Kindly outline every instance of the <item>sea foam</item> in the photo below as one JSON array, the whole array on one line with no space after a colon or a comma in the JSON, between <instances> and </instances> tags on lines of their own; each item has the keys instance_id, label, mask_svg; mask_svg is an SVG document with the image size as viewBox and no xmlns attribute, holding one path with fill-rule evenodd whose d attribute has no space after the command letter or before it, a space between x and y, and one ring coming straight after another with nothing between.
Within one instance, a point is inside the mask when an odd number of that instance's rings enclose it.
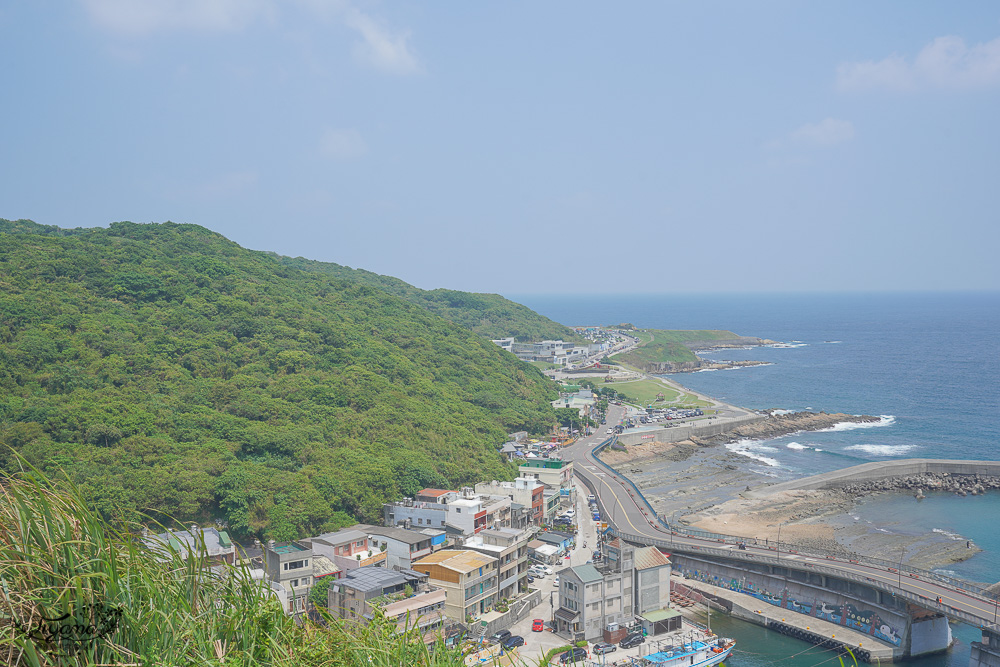
<instances>
[{"instance_id":1,"label":"sea foam","mask_svg":"<svg viewBox=\"0 0 1000 667\"><path fill-rule=\"evenodd\" d=\"M826 432L845 431L868 428L891 426L895 421L895 416L891 415L881 415L878 422L843 422L835 424L828 428L818 430L818 432Z\"/></svg>"},{"instance_id":2,"label":"sea foam","mask_svg":"<svg viewBox=\"0 0 1000 667\"><path fill-rule=\"evenodd\" d=\"M780 463L775 459L764 455L759 452L773 452L777 451L775 448L760 444L760 441L747 439L743 439L733 443L729 443L725 445L728 450L766 464L772 467L780 467Z\"/></svg>"},{"instance_id":3,"label":"sea foam","mask_svg":"<svg viewBox=\"0 0 1000 667\"><path fill-rule=\"evenodd\" d=\"M845 450L856 451L860 451L873 456L887 457L904 455L917 447L916 445L886 445L864 444L858 444L846 447Z\"/></svg>"}]
</instances>

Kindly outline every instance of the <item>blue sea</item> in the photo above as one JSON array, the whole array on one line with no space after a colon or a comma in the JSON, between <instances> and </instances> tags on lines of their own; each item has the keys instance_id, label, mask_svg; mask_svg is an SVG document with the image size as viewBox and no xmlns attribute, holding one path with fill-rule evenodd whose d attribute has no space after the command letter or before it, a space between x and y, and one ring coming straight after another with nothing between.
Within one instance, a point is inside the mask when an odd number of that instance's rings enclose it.
<instances>
[{"instance_id":1,"label":"blue sea","mask_svg":"<svg viewBox=\"0 0 1000 667\"><path fill-rule=\"evenodd\" d=\"M854 294L514 296L510 297L566 325L609 325L628 322L640 328L681 329L721 329L782 342L786 346L719 351L702 356L719 360L760 360L770 365L670 376L681 384L727 402L751 408L840 412L881 416L879 425L861 428L849 425L822 432L802 433L769 441L736 443L729 447L750 458L756 470L782 480L869 462L905 457L1000 460L1000 293ZM1000 580L999 494L964 499L942 494L930 496L915 513L912 498L891 494L866 501L863 512L901 531L921 534L935 531L961 539L971 539L986 551L951 567L957 575L987 584ZM953 627L960 644L947 655L920 660L927 666L968 664L968 642L979 638L972 628ZM776 658L760 644L759 659L748 653L731 661L740 664L771 664ZM813 659L807 654L786 662L797 667L819 664L831 656L822 652ZM745 630L757 638L757 628Z\"/></svg>"}]
</instances>

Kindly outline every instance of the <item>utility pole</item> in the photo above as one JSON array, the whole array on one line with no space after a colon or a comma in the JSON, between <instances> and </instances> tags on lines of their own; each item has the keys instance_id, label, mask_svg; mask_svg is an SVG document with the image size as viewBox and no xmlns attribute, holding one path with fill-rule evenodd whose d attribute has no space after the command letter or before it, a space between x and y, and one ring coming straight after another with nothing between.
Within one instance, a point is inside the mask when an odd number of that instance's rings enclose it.
<instances>
[{"instance_id":1,"label":"utility pole","mask_svg":"<svg viewBox=\"0 0 1000 667\"><path fill-rule=\"evenodd\" d=\"M897 569L898 579L898 587L901 591L901 568L903 559L905 552L905 545L901 547L901 553L900 558L899 565Z\"/></svg>"}]
</instances>

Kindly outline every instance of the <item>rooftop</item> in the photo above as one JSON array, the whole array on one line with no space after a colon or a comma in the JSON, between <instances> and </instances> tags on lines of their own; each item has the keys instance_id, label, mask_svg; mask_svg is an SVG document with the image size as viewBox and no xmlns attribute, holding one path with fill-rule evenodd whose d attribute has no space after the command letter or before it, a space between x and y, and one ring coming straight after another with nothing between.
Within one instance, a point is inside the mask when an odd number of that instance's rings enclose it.
<instances>
[{"instance_id":1,"label":"rooftop","mask_svg":"<svg viewBox=\"0 0 1000 667\"><path fill-rule=\"evenodd\" d=\"M423 565L438 564L449 569L461 572L469 572L473 570L490 564L497 559L471 550L443 550L427 555L412 564L415 569Z\"/></svg>"},{"instance_id":2,"label":"rooftop","mask_svg":"<svg viewBox=\"0 0 1000 667\"><path fill-rule=\"evenodd\" d=\"M585 564L569 568L584 584L593 583L603 580L603 576L592 564Z\"/></svg>"},{"instance_id":3,"label":"rooftop","mask_svg":"<svg viewBox=\"0 0 1000 667\"><path fill-rule=\"evenodd\" d=\"M417 495L421 496L438 497L454 492L453 491L440 489L426 488L419 491Z\"/></svg>"},{"instance_id":4,"label":"rooftop","mask_svg":"<svg viewBox=\"0 0 1000 667\"><path fill-rule=\"evenodd\" d=\"M429 541L430 537L417 531L396 527L367 526L367 529L371 534L381 536L411 545L415 545L420 543Z\"/></svg>"},{"instance_id":5,"label":"rooftop","mask_svg":"<svg viewBox=\"0 0 1000 667\"><path fill-rule=\"evenodd\" d=\"M294 553L308 550L308 548L292 542L288 543L275 545L271 550L279 554L283 554Z\"/></svg>"},{"instance_id":6,"label":"rooftop","mask_svg":"<svg viewBox=\"0 0 1000 667\"><path fill-rule=\"evenodd\" d=\"M531 459L526 461L520 465L520 468L531 468L560 469L571 464L571 462L558 459L548 458L550 459Z\"/></svg>"},{"instance_id":7,"label":"rooftop","mask_svg":"<svg viewBox=\"0 0 1000 667\"><path fill-rule=\"evenodd\" d=\"M634 568L638 570L648 569L671 565L670 560L661 552L656 547L650 546L638 549L634 553Z\"/></svg>"}]
</instances>

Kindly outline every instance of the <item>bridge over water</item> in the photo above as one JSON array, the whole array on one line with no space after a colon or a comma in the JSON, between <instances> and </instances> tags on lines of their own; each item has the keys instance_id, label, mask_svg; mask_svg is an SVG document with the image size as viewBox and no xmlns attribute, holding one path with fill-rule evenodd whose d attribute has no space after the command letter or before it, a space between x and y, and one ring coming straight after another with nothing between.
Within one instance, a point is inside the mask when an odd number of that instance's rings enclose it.
<instances>
[{"instance_id":1,"label":"bridge over water","mask_svg":"<svg viewBox=\"0 0 1000 667\"><path fill-rule=\"evenodd\" d=\"M747 544L745 549L738 548L745 538L717 534L666 523L631 481L599 460L596 453L613 442L612 438L596 444L597 438L580 442L564 450L564 459L573 460L576 474L597 497L601 512L618 537L637 544L653 545L670 552L675 568L696 579L751 595L768 604L803 613L864 632L885 647L891 647L894 660L945 650L952 643L948 619L973 625L983 630L983 642L973 645L972 667L1000 667L999 597L966 580L879 559L860 556L846 557L801 549L792 543ZM796 488L826 488L807 484L835 485L853 481L926 472L955 472L959 474L999 474L1000 462L950 462L917 460L896 462L893 468L880 474L872 465L858 467L858 477L851 478L847 470L788 483ZM609 421L618 417L609 413Z\"/></svg>"}]
</instances>

